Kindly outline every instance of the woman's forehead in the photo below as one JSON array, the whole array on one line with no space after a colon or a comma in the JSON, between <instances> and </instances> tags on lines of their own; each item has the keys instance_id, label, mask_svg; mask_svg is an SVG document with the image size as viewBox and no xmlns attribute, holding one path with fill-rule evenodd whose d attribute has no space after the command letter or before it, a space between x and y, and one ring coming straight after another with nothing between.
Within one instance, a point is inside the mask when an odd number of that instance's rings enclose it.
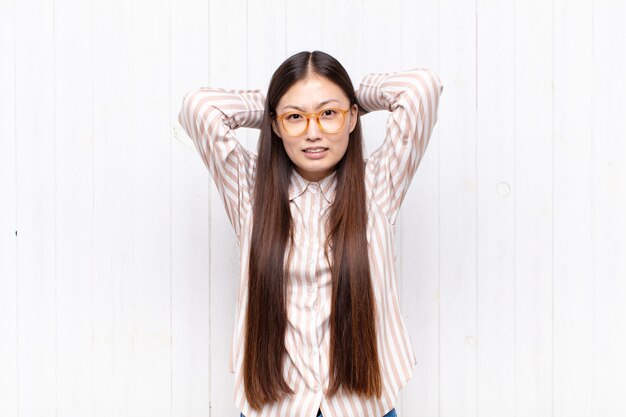
<instances>
[{"instance_id":1,"label":"woman's forehead","mask_svg":"<svg viewBox=\"0 0 626 417\"><path fill-rule=\"evenodd\" d=\"M293 84L281 98L278 104L278 111L288 108L292 108L304 111L310 111L325 106L344 106L349 104L349 99L339 86L325 77L315 76L310 76Z\"/></svg>"}]
</instances>

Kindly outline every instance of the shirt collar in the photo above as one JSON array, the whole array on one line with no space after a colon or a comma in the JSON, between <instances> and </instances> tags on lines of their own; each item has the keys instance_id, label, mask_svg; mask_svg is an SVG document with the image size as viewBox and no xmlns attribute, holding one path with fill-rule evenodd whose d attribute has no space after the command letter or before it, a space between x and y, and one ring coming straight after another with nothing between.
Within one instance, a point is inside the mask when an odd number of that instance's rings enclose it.
<instances>
[{"instance_id":1,"label":"shirt collar","mask_svg":"<svg viewBox=\"0 0 626 417\"><path fill-rule=\"evenodd\" d=\"M301 176L295 169L292 169L289 191L289 199L290 201L300 195L310 186L315 186L311 184L317 183L321 190L322 194L327 201L332 204L334 202L336 183L336 171L334 171L329 175L317 182L309 181Z\"/></svg>"}]
</instances>

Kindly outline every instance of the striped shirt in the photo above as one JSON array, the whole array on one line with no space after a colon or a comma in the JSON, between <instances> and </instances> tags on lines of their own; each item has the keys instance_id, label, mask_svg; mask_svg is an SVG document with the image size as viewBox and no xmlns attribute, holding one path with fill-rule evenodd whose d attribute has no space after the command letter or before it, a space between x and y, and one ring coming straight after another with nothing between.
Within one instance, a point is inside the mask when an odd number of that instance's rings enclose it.
<instances>
[{"instance_id":1,"label":"striped shirt","mask_svg":"<svg viewBox=\"0 0 626 417\"><path fill-rule=\"evenodd\" d=\"M252 226L251 195L255 178L256 154L246 149L237 139L235 131L238 127L260 128L264 107L264 95L258 90L232 90L204 87L188 92L184 97L178 120L193 141L216 186L236 235L240 251L239 287L229 360L229 371L235 374L234 402L246 417L295 416L315 417L319 408L325 417L381 417L393 408L398 392L411 378L416 360L408 330L405 325L398 301L396 282L394 237L396 217L409 186L426 149L437 118L437 110L443 86L436 73L426 67L389 73L373 73L365 76L356 93L361 106L370 111L387 110L389 114L383 143L366 159L365 178L368 214L367 235L372 284L377 307L377 342L383 387L382 396L366 398L353 395L342 389L333 397L325 397L329 384L330 321L331 305L331 272L324 256L323 245L326 232L325 217L333 201L336 181L334 173L317 182L308 181L293 169L288 196L295 229L294 255L288 269L288 321L285 338L286 354L283 372L285 379L295 393L258 411L251 408L246 400L243 382L243 364L247 300L247 276Z\"/></svg>"}]
</instances>

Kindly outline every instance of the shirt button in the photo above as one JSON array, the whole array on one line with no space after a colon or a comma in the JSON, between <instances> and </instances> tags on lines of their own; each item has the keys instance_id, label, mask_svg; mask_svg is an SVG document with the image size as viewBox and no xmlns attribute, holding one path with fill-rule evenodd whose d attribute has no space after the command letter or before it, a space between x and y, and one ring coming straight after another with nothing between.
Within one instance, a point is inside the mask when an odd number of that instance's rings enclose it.
<instances>
[{"instance_id":1,"label":"shirt button","mask_svg":"<svg viewBox=\"0 0 626 417\"><path fill-rule=\"evenodd\" d=\"M315 291L315 287L313 285L309 285L311 286L308 286L308 291L309 293L313 293Z\"/></svg>"}]
</instances>

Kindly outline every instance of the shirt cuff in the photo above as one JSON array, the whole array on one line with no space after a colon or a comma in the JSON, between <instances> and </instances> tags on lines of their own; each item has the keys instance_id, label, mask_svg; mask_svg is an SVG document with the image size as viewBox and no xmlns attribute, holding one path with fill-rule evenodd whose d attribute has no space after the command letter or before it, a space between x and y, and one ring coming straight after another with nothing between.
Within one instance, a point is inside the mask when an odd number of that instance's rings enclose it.
<instances>
[{"instance_id":1,"label":"shirt cuff","mask_svg":"<svg viewBox=\"0 0 626 417\"><path fill-rule=\"evenodd\" d=\"M360 105L369 112L380 110L392 110L390 107L392 98L388 92L382 92L381 85L386 78L395 73L372 73L365 76L362 81L357 92L357 97Z\"/></svg>"},{"instance_id":2,"label":"shirt cuff","mask_svg":"<svg viewBox=\"0 0 626 417\"><path fill-rule=\"evenodd\" d=\"M231 115L227 116L226 123L230 128L235 129L239 127L256 128L260 128L262 123L264 112L265 98L263 94L260 90L231 90L231 92L234 96L239 98L240 103L239 110L233 112Z\"/></svg>"}]
</instances>

